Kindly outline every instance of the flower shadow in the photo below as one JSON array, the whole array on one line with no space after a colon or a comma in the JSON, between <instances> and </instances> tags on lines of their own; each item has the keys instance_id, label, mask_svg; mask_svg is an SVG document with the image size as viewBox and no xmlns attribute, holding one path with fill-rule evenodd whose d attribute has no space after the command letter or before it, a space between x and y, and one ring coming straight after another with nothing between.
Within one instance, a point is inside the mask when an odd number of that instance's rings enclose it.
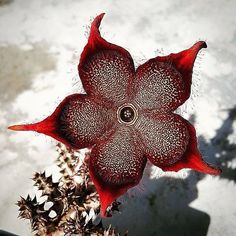
<instances>
[{"instance_id":1,"label":"flower shadow","mask_svg":"<svg viewBox=\"0 0 236 236\"><path fill-rule=\"evenodd\" d=\"M236 167L233 166L233 163L236 159L236 145L235 141L230 138L233 136L234 128L234 122L236 125L236 106L228 110L228 114L226 119L223 122L220 128L216 131L216 135L208 142L202 137L198 138L200 139L200 147L202 147L203 152L204 152L212 159L217 162L218 166L222 169L222 173L219 177L222 179L226 179L230 181L234 181L236 184Z\"/></svg>"},{"instance_id":2,"label":"flower shadow","mask_svg":"<svg viewBox=\"0 0 236 236\"><path fill-rule=\"evenodd\" d=\"M128 229L128 235L137 236L145 235L150 236L158 235L159 236L170 236L179 235L184 236L191 235L206 236L210 222L210 216L204 212L191 207L188 205L198 197L197 183L202 178L201 175L191 172L189 176L185 178L161 177L157 179L149 179L148 185L145 185L145 191L138 196L130 197L133 199L124 200L123 207L121 215L114 215L110 220L105 220L113 225L113 227L117 227L118 231L124 232Z\"/></svg>"},{"instance_id":3,"label":"flower shadow","mask_svg":"<svg viewBox=\"0 0 236 236\"><path fill-rule=\"evenodd\" d=\"M210 215L205 212L201 211L190 206L190 203L198 198L198 190L197 186L198 182L205 178L206 175L192 171L186 177L179 175L179 178L168 176L162 176L154 179L144 178L144 183L145 189L142 193L138 194L134 197L126 198L122 197L123 205L122 214L114 216L110 219L103 220L106 224L110 223L120 231L124 232L128 229L129 235L135 236L139 236L143 235L152 236L156 235L161 236L168 236L177 235L186 236L191 235L206 236L210 223ZM228 111L228 114L225 120L223 120L221 127L216 131L216 135L211 139L207 141L203 136L199 136L199 146L206 161L217 164L223 171L220 177L214 178L221 178L236 182L236 168L233 168L232 163L236 156L236 144L230 143L230 137L233 133L233 125L236 120L236 106ZM191 116L191 122L195 124L195 116Z\"/></svg>"}]
</instances>

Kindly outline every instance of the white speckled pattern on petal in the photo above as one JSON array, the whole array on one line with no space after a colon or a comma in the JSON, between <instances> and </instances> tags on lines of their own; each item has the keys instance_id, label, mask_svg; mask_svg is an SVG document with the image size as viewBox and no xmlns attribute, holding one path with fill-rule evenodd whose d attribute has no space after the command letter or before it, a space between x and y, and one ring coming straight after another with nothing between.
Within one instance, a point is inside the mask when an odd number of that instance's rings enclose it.
<instances>
[{"instance_id":1,"label":"white speckled pattern on petal","mask_svg":"<svg viewBox=\"0 0 236 236\"><path fill-rule=\"evenodd\" d=\"M110 102L114 102L120 104L126 101L126 91L128 86L128 82L132 77L134 73L133 66L129 59L125 57L117 51L108 50L104 50L97 53L93 55L88 59L84 63L82 68L84 68L80 70L80 75L82 79L85 83L85 90L89 92L92 96Z\"/></svg>"},{"instance_id":2,"label":"white speckled pattern on petal","mask_svg":"<svg viewBox=\"0 0 236 236\"><path fill-rule=\"evenodd\" d=\"M137 70L136 76L133 85L134 83L133 93L135 94L132 102L142 109L157 109L160 111L173 111L185 101L183 98L185 93L185 85L181 75L176 69L169 64L165 62L159 62L154 59L152 59L147 62L139 67Z\"/></svg>"},{"instance_id":3,"label":"white speckled pattern on petal","mask_svg":"<svg viewBox=\"0 0 236 236\"><path fill-rule=\"evenodd\" d=\"M140 133L143 142L146 147L145 154L154 165L161 166L167 166L172 164L178 161L183 155L185 151L188 144L189 138L189 134L186 126L178 116L173 114L163 114L154 116L150 114L140 114L139 118L135 125Z\"/></svg>"},{"instance_id":4,"label":"white speckled pattern on petal","mask_svg":"<svg viewBox=\"0 0 236 236\"><path fill-rule=\"evenodd\" d=\"M93 148L90 162L93 167L96 171L96 174L99 179L107 185L120 185L135 184L139 182L142 176L142 173L146 163L146 159L143 154L143 147L140 141L140 139L135 132L133 128L121 125L120 124L116 131L112 134L107 139L102 142L98 144Z\"/></svg>"}]
</instances>

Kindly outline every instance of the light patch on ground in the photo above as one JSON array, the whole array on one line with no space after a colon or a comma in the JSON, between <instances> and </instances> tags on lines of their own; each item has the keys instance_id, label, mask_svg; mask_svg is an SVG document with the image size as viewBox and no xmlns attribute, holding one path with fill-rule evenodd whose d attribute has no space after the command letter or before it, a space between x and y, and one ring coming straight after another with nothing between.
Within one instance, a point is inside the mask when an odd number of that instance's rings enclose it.
<instances>
[{"instance_id":1,"label":"light patch on ground","mask_svg":"<svg viewBox=\"0 0 236 236\"><path fill-rule=\"evenodd\" d=\"M200 209L208 213L211 217L211 226L208 232L209 235L219 236L224 235L230 236L231 235L235 235L235 230L234 226L235 222L236 210L233 204L235 202L236 190L235 183L232 181L224 180L220 180L215 177L207 176L205 180L198 183L199 195L198 199L197 199L190 204L193 208ZM227 216L225 216L223 209L227 209ZM231 195L226 193L231 192ZM215 192L217 188L217 193ZM221 225L222 227L218 227Z\"/></svg>"}]
</instances>

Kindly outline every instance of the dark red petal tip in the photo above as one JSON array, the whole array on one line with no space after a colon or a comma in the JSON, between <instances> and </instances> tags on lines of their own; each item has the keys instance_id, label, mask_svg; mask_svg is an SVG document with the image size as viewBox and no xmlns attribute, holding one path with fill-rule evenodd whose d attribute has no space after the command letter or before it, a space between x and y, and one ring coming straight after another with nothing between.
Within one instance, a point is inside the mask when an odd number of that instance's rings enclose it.
<instances>
[{"instance_id":1,"label":"dark red petal tip","mask_svg":"<svg viewBox=\"0 0 236 236\"><path fill-rule=\"evenodd\" d=\"M13 125L12 125L7 128L14 131L34 131L39 133L43 133L47 135L50 135L55 129L53 120L50 116L42 121L32 124Z\"/></svg>"},{"instance_id":2,"label":"dark red petal tip","mask_svg":"<svg viewBox=\"0 0 236 236\"><path fill-rule=\"evenodd\" d=\"M103 14L98 15L93 21L91 25L90 32L87 45L85 47L81 55L80 60L78 67L79 72L80 70L80 69L85 61L86 61L86 58L93 54L95 49L96 51L98 48L105 47L108 45L108 42L107 42L101 37L99 29L101 22L105 14L106 13L101 13Z\"/></svg>"},{"instance_id":3,"label":"dark red petal tip","mask_svg":"<svg viewBox=\"0 0 236 236\"><path fill-rule=\"evenodd\" d=\"M100 211L101 217L108 217L107 213L107 209L109 205L113 202L119 197L125 193L129 188L129 186L121 187L120 188L116 186L113 188L110 186L108 186L97 178L94 174L95 172L91 166L90 164L90 176L95 186L100 198L100 204L101 206Z\"/></svg>"},{"instance_id":4,"label":"dark red petal tip","mask_svg":"<svg viewBox=\"0 0 236 236\"><path fill-rule=\"evenodd\" d=\"M52 120L47 118L48 119L43 120L43 121L32 124L12 125L7 128L14 131L33 131L46 134L53 130L53 125Z\"/></svg>"},{"instance_id":5,"label":"dark red petal tip","mask_svg":"<svg viewBox=\"0 0 236 236\"><path fill-rule=\"evenodd\" d=\"M101 37L99 28L102 20L105 14L106 13L103 13L99 15L95 17L95 18L91 24L90 32L87 45L85 46L83 51L81 55L80 61L78 67L79 72L80 70L84 65L82 65L86 62L86 58L87 59L95 54L101 50L105 49L106 50L113 50L119 53L130 60L132 65L133 65L133 61L131 56L128 51L123 48L119 46L106 41L103 37Z\"/></svg>"},{"instance_id":6,"label":"dark red petal tip","mask_svg":"<svg viewBox=\"0 0 236 236\"><path fill-rule=\"evenodd\" d=\"M199 51L203 48L207 48L207 46L206 42L202 41L196 42L193 46L188 49L181 52L177 54L170 54L173 55L177 55L175 56L177 57L173 56L175 59L177 64L176 65L179 69L192 71L195 60Z\"/></svg>"},{"instance_id":7,"label":"dark red petal tip","mask_svg":"<svg viewBox=\"0 0 236 236\"><path fill-rule=\"evenodd\" d=\"M24 131L28 130L28 126L27 128L28 125L13 125L6 128L14 131Z\"/></svg>"},{"instance_id":8,"label":"dark red petal tip","mask_svg":"<svg viewBox=\"0 0 236 236\"><path fill-rule=\"evenodd\" d=\"M183 73L187 71L192 71L193 66L198 53L203 48L207 48L207 45L205 41L199 41L189 48L178 53L171 53L170 55L166 56L160 56L156 58L160 61L168 61L172 63L176 68L178 70Z\"/></svg>"},{"instance_id":9,"label":"dark red petal tip","mask_svg":"<svg viewBox=\"0 0 236 236\"><path fill-rule=\"evenodd\" d=\"M207 174L213 175L217 175L221 174L222 170L219 168L213 166L204 161L201 156L200 153L196 153L191 155L188 157L188 160L182 160L171 166L162 167L160 168L164 171L174 171L176 172L182 169L187 168L193 169L193 170Z\"/></svg>"},{"instance_id":10,"label":"dark red petal tip","mask_svg":"<svg viewBox=\"0 0 236 236\"><path fill-rule=\"evenodd\" d=\"M162 62L166 62L172 65L180 74L185 84L185 99L183 100L187 100L189 98L191 90L192 76L193 69L194 63L199 52L202 48L207 48L207 43L203 41L199 41L196 43L188 49L180 52L178 53L171 53L170 55L166 56L160 56L156 57L156 60Z\"/></svg>"},{"instance_id":11,"label":"dark red petal tip","mask_svg":"<svg viewBox=\"0 0 236 236\"><path fill-rule=\"evenodd\" d=\"M88 41L88 42L90 45L91 46L96 42L99 40L101 40L99 28L102 20L105 14L106 13L103 13L101 14L96 17L95 18L91 25L90 35Z\"/></svg>"}]
</instances>

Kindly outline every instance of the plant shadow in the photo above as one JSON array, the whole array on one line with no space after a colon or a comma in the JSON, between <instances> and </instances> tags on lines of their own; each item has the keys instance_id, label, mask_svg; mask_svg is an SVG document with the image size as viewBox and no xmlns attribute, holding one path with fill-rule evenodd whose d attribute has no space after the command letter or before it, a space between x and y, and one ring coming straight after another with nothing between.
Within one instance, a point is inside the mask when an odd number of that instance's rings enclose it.
<instances>
[{"instance_id":1,"label":"plant shadow","mask_svg":"<svg viewBox=\"0 0 236 236\"><path fill-rule=\"evenodd\" d=\"M209 214L194 208L189 204L198 198L198 190L197 186L198 182L205 178L206 175L192 171L190 171L188 176L184 178L180 176L180 178L165 176L153 179L148 178L144 178L145 191L140 194L135 194L135 197L126 198L122 198L123 204L122 214L115 215L110 219L105 219L104 224L111 224L123 233L128 230L130 236L141 236L145 235L150 236L179 236L177 235L186 236L206 236L207 234L211 219ZM232 163L235 159L236 155L236 145L230 142L230 135L233 134L233 126L236 121L236 106L228 111L228 114L225 120L223 120L221 127L216 131L216 135L211 139L207 141L203 136L198 137L199 147L206 161L215 164L221 168L223 172L220 176L215 178L225 179L236 182L236 168L233 168ZM191 116L191 123L195 124L195 117Z\"/></svg>"}]
</instances>

